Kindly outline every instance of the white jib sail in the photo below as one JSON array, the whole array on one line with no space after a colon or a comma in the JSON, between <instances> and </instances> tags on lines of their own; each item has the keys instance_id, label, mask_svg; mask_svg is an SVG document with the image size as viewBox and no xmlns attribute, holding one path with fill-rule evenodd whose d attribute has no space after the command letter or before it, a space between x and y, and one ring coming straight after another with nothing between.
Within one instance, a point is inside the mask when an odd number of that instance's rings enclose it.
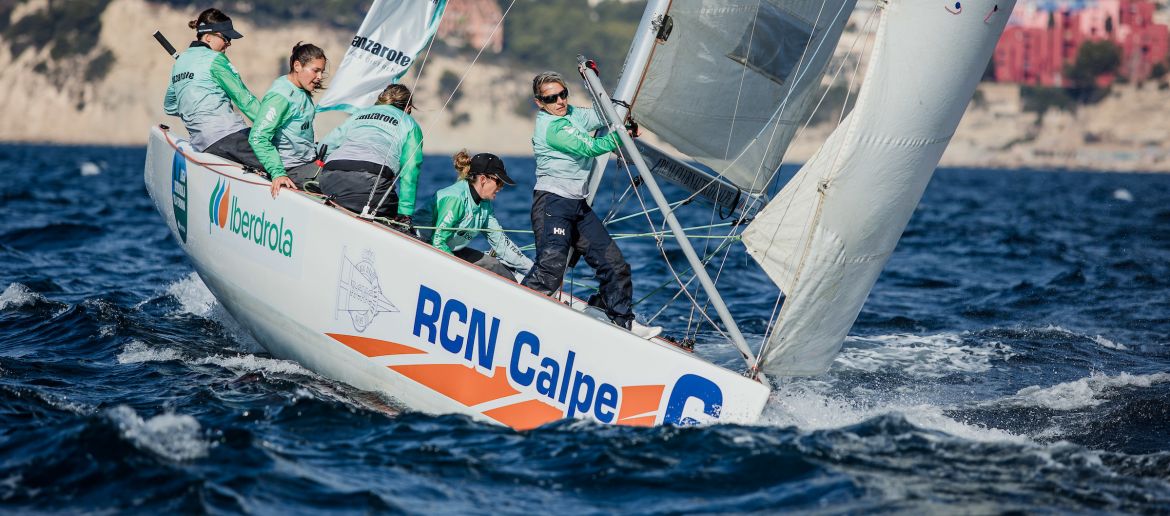
<instances>
[{"instance_id":1,"label":"white jib sail","mask_svg":"<svg viewBox=\"0 0 1170 516\"><path fill-rule=\"evenodd\" d=\"M350 111L373 105L379 93L387 86L398 81L435 34L448 0L375 0L368 12L318 106L317 111L343 110Z\"/></svg>"},{"instance_id":2,"label":"white jib sail","mask_svg":"<svg viewBox=\"0 0 1170 516\"><path fill-rule=\"evenodd\" d=\"M673 2L668 12L674 24L668 40L658 44L632 106L637 121L688 156L708 166L751 195L764 191L778 170L789 143L814 102L827 63L854 8L855 0L691 0Z\"/></svg>"},{"instance_id":3,"label":"white jib sail","mask_svg":"<svg viewBox=\"0 0 1170 516\"><path fill-rule=\"evenodd\" d=\"M761 369L772 375L811 375L826 372L899 239L974 92L1014 6L1015 0L889 0L876 34L874 51L854 109L810 160L744 231L743 241L748 250L787 296L772 333L760 353Z\"/></svg>"}]
</instances>

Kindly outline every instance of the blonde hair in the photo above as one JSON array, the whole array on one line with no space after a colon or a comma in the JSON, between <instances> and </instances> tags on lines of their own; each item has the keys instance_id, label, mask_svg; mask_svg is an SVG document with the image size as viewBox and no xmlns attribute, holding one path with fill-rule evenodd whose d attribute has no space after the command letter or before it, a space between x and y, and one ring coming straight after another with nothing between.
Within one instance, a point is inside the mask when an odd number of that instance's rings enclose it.
<instances>
[{"instance_id":1,"label":"blonde hair","mask_svg":"<svg viewBox=\"0 0 1170 516\"><path fill-rule=\"evenodd\" d=\"M407 87L400 84L391 84L382 91L377 100L376 104L381 105L392 105L404 111L409 107L413 106L412 91Z\"/></svg>"},{"instance_id":2,"label":"blonde hair","mask_svg":"<svg viewBox=\"0 0 1170 516\"><path fill-rule=\"evenodd\" d=\"M471 166L471 157L466 149L462 149L453 156L453 163L459 180L465 180L469 179Z\"/></svg>"}]
</instances>

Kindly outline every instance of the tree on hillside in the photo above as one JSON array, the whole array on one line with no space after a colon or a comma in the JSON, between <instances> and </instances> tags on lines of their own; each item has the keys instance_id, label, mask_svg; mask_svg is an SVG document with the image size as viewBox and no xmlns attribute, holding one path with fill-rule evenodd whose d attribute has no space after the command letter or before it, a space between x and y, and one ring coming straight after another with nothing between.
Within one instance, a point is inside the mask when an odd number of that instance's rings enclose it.
<instances>
[{"instance_id":1,"label":"tree on hillside","mask_svg":"<svg viewBox=\"0 0 1170 516\"><path fill-rule=\"evenodd\" d=\"M1120 67L1122 50L1116 43L1108 40L1084 42L1078 50L1075 62L1066 68L1065 76L1071 84L1070 93L1079 101L1084 103L1093 102L1103 97L1104 89L1098 87L1097 78L1116 73Z\"/></svg>"}]
</instances>

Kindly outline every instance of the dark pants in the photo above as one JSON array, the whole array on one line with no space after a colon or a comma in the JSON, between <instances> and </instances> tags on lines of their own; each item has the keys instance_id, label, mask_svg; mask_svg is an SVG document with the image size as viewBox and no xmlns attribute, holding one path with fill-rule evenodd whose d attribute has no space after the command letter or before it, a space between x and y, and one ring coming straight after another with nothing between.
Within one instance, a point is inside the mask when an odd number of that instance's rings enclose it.
<instances>
[{"instance_id":1,"label":"dark pants","mask_svg":"<svg viewBox=\"0 0 1170 516\"><path fill-rule=\"evenodd\" d=\"M546 191L534 191L532 221L536 245L536 257L534 265L521 284L548 295L560 289L571 249L575 249L595 271L600 291L589 301L591 305L604 309L609 317L620 325L628 328L633 318L631 308L632 286L630 266L600 220L584 199L567 199Z\"/></svg>"},{"instance_id":2,"label":"dark pants","mask_svg":"<svg viewBox=\"0 0 1170 516\"><path fill-rule=\"evenodd\" d=\"M360 214L368 201L372 210L376 207L384 194L389 191L386 200L375 212L375 216L391 218L397 215L398 197L392 189L395 175L393 170L372 162L352 160L332 160L327 163L319 178L319 186L325 195L332 196L337 204L349 210ZM375 189L372 200L370 196L371 189ZM380 167L382 169L380 181L378 177ZM373 188L377 181L377 189Z\"/></svg>"},{"instance_id":3,"label":"dark pants","mask_svg":"<svg viewBox=\"0 0 1170 516\"><path fill-rule=\"evenodd\" d=\"M204 152L231 160L240 164L254 168L258 170L263 170L263 167L257 158L248 141L250 129L244 129L234 133L230 134L217 141L208 147Z\"/></svg>"},{"instance_id":4,"label":"dark pants","mask_svg":"<svg viewBox=\"0 0 1170 516\"><path fill-rule=\"evenodd\" d=\"M290 168L286 167L286 172L289 178L294 181L297 187L303 189L306 182L317 178L320 168L314 161L310 162Z\"/></svg>"},{"instance_id":5,"label":"dark pants","mask_svg":"<svg viewBox=\"0 0 1170 516\"><path fill-rule=\"evenodd\" d=\"M490 255L469 247L454 251L454 255L463 260L483 268L514 282L515 277L511 270L496 258Z\"/></svg>"}]
</instances>

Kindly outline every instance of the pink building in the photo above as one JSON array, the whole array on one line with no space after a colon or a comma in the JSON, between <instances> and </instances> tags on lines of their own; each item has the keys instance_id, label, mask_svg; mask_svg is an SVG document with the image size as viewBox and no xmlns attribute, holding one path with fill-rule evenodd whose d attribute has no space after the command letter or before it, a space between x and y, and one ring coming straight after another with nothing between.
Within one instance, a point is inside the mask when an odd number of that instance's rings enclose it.
<instances>
[{"instance_id":1,"label":"pink building","mask_svg":"<svg viewBox=\"0 0 1170 516\"><path fill-rule=\"evenodd\" d=\"M436 36L449 45L457 47L468 46L478 49L485 46L490 52L497 53L502 52L504 28L500 21L504 16L496 0L450 0L447 5Z\"/></svg>"},{"instance_id":2,"label":"pink building","mask_svg":"<svg viewBox=\"0 0 1170 516\"><path fill-rule=\"evenodd\" d=\"M1149 77L1155 63L1165 62L1170 45L1170 35L1167 26L1153 23L1154 2L1148 0L1099 0L1082 9L1066 6L1040 6L1033 4L1019 6L999 42L994 56L997 81L1049 86L1064 86L1063 72L1065 65L1074 62L1080 45L1086 41L1111 40L1122 48L1122 59L1119 74L1134 81L1142 81ZM1103 78L1107 83L1111 78Z\"/></svg>"}]
</instances>

